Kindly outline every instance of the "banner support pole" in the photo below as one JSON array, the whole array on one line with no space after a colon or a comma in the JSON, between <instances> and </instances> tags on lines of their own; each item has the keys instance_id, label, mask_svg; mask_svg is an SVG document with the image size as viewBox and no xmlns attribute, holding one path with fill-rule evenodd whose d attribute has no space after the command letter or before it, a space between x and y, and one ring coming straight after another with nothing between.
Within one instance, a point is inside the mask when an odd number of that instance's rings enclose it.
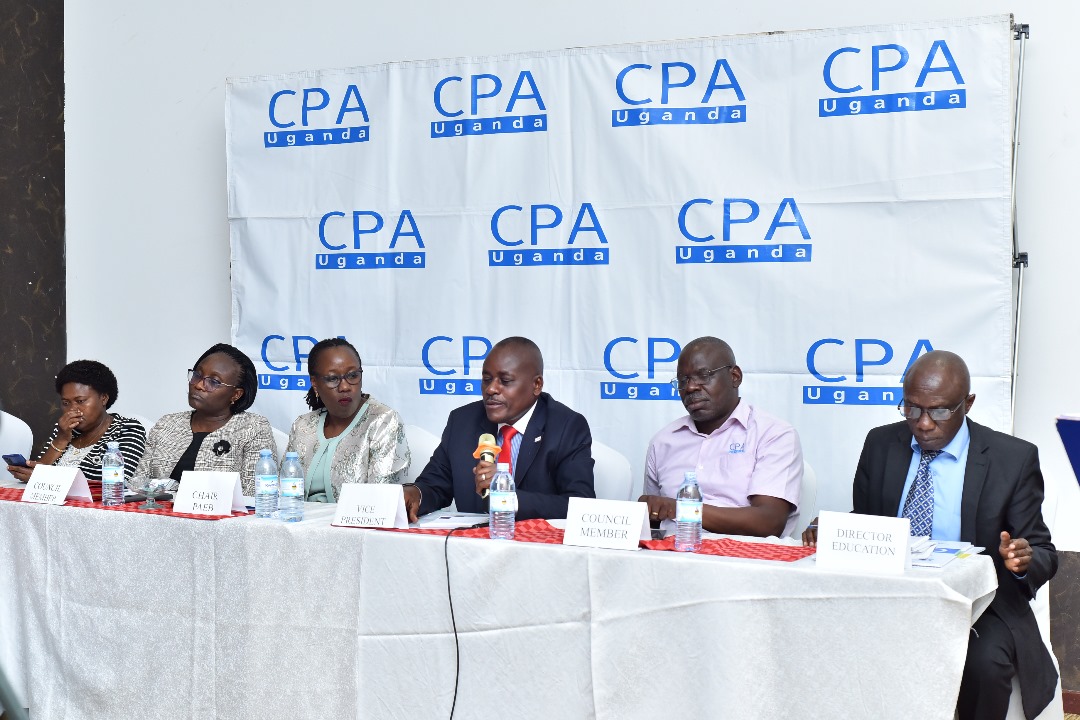
<instances>
[{"instance_id":1,"label":"banner support pole","mask_svg":"<svg viewBox=\"0 0 1080 720\"><path fill-rule=\"evenodd\" d=\"M1016 282L1013 331L1013 349L1010 394L1010 430L1015 433L1015 411L1018 370L1024 271L1029 264L1028 253L1020 251L1016 196L1016 187L1020 145L1020 128L1024 65L1026 40L1030 37L1029 24L1013 24L1014 40L1019 42L1016 95L1015 102L1012 148L1011 187L1012 221L1012 266L1016 273Z\"/></svg>"}]
</instances>

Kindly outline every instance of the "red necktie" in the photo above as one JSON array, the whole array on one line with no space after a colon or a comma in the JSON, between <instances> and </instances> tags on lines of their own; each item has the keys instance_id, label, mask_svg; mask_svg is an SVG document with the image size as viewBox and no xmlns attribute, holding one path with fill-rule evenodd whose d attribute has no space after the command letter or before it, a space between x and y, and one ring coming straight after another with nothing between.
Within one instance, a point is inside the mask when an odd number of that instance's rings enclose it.
<instances>
[{"instance_id":1,"label":"red necktie","mask_svg":"<svg viewBox=\"0 0 1080 720\"><path fill-rule=\"evenodd\" d=\"M506 463L510 468L511 474L513 473L512 460L512 447L511 440L517 433L516 429L511 425L504 425L500 432L501 441L500 445L501 447L499 455L497 459L497 463Z\"/></svg>"}]
</instances>

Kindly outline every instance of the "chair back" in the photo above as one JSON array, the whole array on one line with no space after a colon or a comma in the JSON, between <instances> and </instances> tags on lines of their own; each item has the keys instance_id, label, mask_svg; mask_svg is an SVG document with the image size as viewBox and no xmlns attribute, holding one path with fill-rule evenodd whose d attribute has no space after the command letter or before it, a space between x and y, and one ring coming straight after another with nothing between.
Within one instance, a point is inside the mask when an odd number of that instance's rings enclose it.
<instances>
[{"instance_id":1,"label":"chair back","mask_svg":"<svg viewBox=\"0 0 1080 720\"><path fill-rule=\"evenodd\" d=\"M600 499L623 500L631 500L632 484L632 475L630 463L622 454L610 447L599 442L594 439L592 443L592 456L594 460L594 486L596 497Z\"/></svg>"},{"instance_id":2,"label":"chair back","mask_svg":"<svg viewBox=\"0 0 1080 720\"><path fill-rule=\"evenodd\" d=\"M0 454L21 454L29 460L32 459L33 443L33 435L29 426L21 419L9 413L0 411ZM14 482L15 478L6 470L6 463L0 465L0 480Z\"/></svg>"},{"instance_id":3,"label":"chair back","mask_svg":"<svg viewBox=\"0 0 1080 720\"><path fill-rule=\"evenodd\" d=\"M816 504L817 500L817 480L815 472L809 463L804 460L803 469L803 475L796 521L790 536L797 539L801 538L802 533L817 514Z\"/></svg>"},{"instance_id":4,"label":"chair back","mask_svg":"<svg viewBox=\"0 0 1080 720\"><path fill-rule=\"evenodd\" d=\"M439 437L421 427L413 425L405 425L405 431L411 457L411 462L407 476L407 481L411 483L416 479L426 466L440 441Z\"/></svg>"}]
</instances>

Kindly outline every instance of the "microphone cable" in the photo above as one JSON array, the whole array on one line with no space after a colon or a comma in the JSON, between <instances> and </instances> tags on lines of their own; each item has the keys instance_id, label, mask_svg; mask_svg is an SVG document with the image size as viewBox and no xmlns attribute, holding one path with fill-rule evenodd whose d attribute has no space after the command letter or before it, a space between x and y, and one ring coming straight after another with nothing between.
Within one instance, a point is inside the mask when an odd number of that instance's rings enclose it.
<instances>
[{"instance_id":1,"label":"microphone cable","mask_svg":"<svg viewBox=\"0 0 1080 720\"><path fill-rule=\"evenodd\" d=\"M449 564L448 557L448 544L450 536L456 531L462 528L452 528L445 537L444 542L444 561L446 572L447 593L453 632L455 656L455 669L454 688L452 704L449 719L453 720L458 690L460 670L460 656L459 641L451 589Z\"/></svg>"}]
</instances>

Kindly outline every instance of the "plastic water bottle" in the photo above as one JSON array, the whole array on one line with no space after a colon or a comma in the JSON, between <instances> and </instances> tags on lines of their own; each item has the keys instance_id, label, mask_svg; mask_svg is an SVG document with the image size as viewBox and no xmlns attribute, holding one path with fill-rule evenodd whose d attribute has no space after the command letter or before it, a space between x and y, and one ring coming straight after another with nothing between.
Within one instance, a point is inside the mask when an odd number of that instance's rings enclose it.
<instances>
[{"instance_id":1,"label":"plastic water bottle","mask_svg":"<svg viewBox=\"0 0 1080 720\"><path fill-rule=\"evenodd\" d=\"M107 444L107 449L102 458L101 468L102 488L102 503L107 506L121 505L124 501L124 461L119 449L119 442L110 440Z\"/></svg>"},{"instance_id":2,"label":"plastic water bottle","mask_svg":"<svg viewBox=\"0 0 1080 720\"><path fill-rule=\"evenodd\" d=\"M271 518L278 508L278 496L279 492L278 475L278 467L270 449L262 449L260 453L260 457L255 466L255 475L256 495L255 499L256 517L263 518Z\"/></svg>"},{"instance_id":3,"label":"plastic water bottle","mask_svg":"<svg viewBox=\"0 0 1080 720\"><path fill-rule=\"evenodd\" d=\"M513 540L515 532L515 516L517 505L516 487L512 476L509 471L510 467L508 463L497 463L496 472L489 488L489 538Z\"/></svg>"},{"instance_id":4,"label":"plastic water bottle","mask_svg":"<svg viewBox=\"0 0 1080 720\"><path fill-rule=\"evenodd\" d=\"M280 480L279 517L283 522L297 522L303 520L304 508L304 478L303 469L296 452L287 452L285 459L281 464Z\"/></svg>"},{"instance_id":5,"label":"plastic water bottle","mask_svg":"<svg viewBox=\"0 0 1080 720\"><path fill-rule=\"evenodd\" d=\"M695 472L689 471L684 474L684 481L676 495L676 524L675 547L677 551L695 552L700 548L701 542L703 503Z\"/></svg>"}]
</instances>

